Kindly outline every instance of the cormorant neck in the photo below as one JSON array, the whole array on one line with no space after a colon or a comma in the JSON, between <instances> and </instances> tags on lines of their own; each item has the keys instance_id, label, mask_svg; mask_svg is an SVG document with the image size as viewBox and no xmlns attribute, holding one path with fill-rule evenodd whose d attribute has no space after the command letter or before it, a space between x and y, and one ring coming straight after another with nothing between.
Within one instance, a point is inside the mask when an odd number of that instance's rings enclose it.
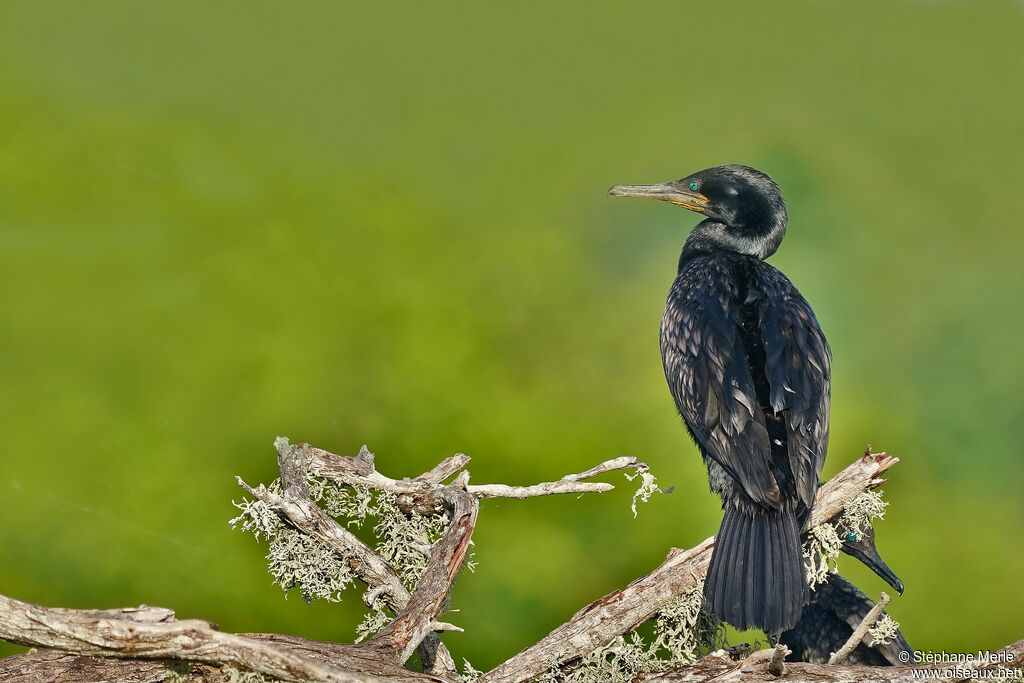
<instances>
[{"instance_id":1,"label":"cormorant neck","mask_svg":"<svg viewBox=\"0 0 1024 683\"><path fill-rule=\"evenodd\" d=\"M682 253L683 258L691 254L726 251L752 256L762 260L774 254L783 240L786 229L786 213L775 216L771 224L752 230L732 227L710 218L703 221L694 228L686 239Z\"/></svg>"}]
</instances>

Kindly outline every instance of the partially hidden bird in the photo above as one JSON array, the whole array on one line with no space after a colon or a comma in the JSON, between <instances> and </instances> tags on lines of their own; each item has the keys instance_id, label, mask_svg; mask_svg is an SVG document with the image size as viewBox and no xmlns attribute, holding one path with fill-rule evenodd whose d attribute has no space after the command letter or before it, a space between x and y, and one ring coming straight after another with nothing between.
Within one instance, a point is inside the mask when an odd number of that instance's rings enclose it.
<instances>
[{"instance_id":1,"label":"partially hidden bird","mask_svg":"<svg viewBox=\"0 0 1024 683\"><path fill-rule=\"evenodd\" d=\"M810 305L785 275L764 261L778 250L786 231L788 215L780 188L767 174L747 166L732 164L709 168L675 181L653 185L616 185L608 191L613 196L661 199L706 216L686 238L661 322L660 345L665 375L676 406L706 463L711 489L721 495L724 514L705 581L704 592L706 611L739 629L760 628L772 638L796 624L808 599L801 549L801 527L812 506L827 448L830 399L830 349Z\"/></svg>"},{"instance_id":2,"label":"partially hidden bird","mask_svg":"<svg viewBox=\"0 0 1024 683\"><path fill-rule=\"evenodd\" d=\"M816 586L809 603L805 606L801 620L790 630L782 632L780 639L791 652L787 660L822 664L828 662L832 654L840 650L876 603L841 575L834 573L828 576L825 582ZM911 649L901 631L897 630L883 642L876 642L869 633L844 660L842 664L874 666L900 666L904 664L901 655L905 658Z\"/></svg>"},{"instance_id":3,"label":"partially hidden bird","mask_svg":"<svg viewBox=\"0 0 1024 683\"><path fill-rule=\"evenodd\" d=\"M796 625L781 634L780 639L791 651L790 661L802 661L814 663L824 663L845 644L876 603L849 581L837 573L830 573L824 582L816 586ZM901 631L897 630L891 637L883 642L877 642L869 634L846 658L844 663L874 666L898 666L904 663L901 658L912 651ZM842 551L860 560L902 596L904 584L882 559L876 548L873 528L869 527L863 533L846 535L843 540Z\"/></svg>"}]
</instances>

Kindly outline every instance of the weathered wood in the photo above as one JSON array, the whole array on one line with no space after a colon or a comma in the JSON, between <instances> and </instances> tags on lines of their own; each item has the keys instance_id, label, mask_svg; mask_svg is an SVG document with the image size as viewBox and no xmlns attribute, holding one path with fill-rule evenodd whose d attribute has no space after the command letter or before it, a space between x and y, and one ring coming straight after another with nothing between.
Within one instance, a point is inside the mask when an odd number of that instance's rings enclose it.
<instances>
[{"instance_id":1,"label":"weathered wood","mask_svg":"<svg viewBox=\"0 0 1024 683\"><path fill-rule=\"evenodd\" d=\"M345 669L270 643L218 631L209 622L198 620L137 619L138 614L123 616L116 611L74 610L44 607L0 596L0 639L27 646L49 648L82 655L156 659L167 658L221 665L226 664L286 680L303 681L332 681L336 683L374 683L380 679L374 676Z\"/></svg>"},{"instance_id":2,"label":"weathered wood","mask_svg":"<svg viewBox=\"0 0 1024 683\"><path fill-rule=\"evenodd\" d=\"M445 459L429 471L416 478L417 481L423 481L434 484L439 484L462 469L472 460L464 454L459 453Z\"/></svg>"},{"instance_id":3,"label":"weathered wood","mask_svg":"<svg viewBox=\"0 0 1024 683\"><path fill-rule=\"evenodd\" d=\"M577 612L571 619L534 645L527 648L483 676L477 683L525 683L541 675L554 664L561 665L577 660L622 634L632 630L652 617L671 600L693 589L706 574L715 540L712 536L690 550L673 549L663 563L649 574L636 580L624 589L614 591ZM845 505L866 490L877 487L882 481L879 476L899 460L884 454L864 456L853 463L820 488L805 530L829 520L842 512Z\"/></svg>"},{"instance_id":4,"label":"weathered wood","mask_svg":"<svg viewBox=\"0 0 1024 683\"><path fill-rule=\"evenodd\" d=\"M841 648L830 656L828 663L834 665L842 663L847 656L851 653L864 638L867 634L869 630L881 616L885 607L891 600L890 596L886 593L882 592L879 600L869 611L861 622Z\"/></svg>"},{"instance_id":5,"label":"weathered wood","mask_svg":"<svg viewBox=\"0 0 1024 683\"><path fill-rule=\"evenodd\" d=\"M884 667L834 665L797 662L787 663L785 677L778 678L769 672L765 662L771 658L773 650L763 650L752 654L747 659L737 662L724 651L714 652L692 664L672 671L641 676L633 683L703 683L713 679L715 683L777 683L781 681L831 683L859 683L864 681L883 683L904 683L925 679L920 673L915 676L914 671L936 670L933 680L954 681L979 680L982 671L991 672L986 680L1012 680L1002 672L1022 669L1024 659L1024 639L1003 648L998 652L1012 655L1012 662L979 662L927 664L912 666Z\"/></svg>"},{"instance_id":6,"label":"weathered wood","mask_svg":"<svg viewBox=\"0 0 1024 683\"><path fill-rule=\"evenodd\" d=\"M433 630L433 626L467 553L475 526L479 507L478 499L456 485L446 491L451 498L453 513L446 536L433 548L427 567L419 581L406 609L379 633L370 640L369 644L392 651L398 662L403 663L410 657L417 644Z\"/></svg>"},{"instance_id":7,"label":"weathered wood","mask_svg":"<svg viewBox=\"0 0 1024 683\"><path fill-rule=\"evenodd\" d=\"M584 480L609 471L647 468L633 458L617 458L557 481L529 486L468 485L467 456L452 456L416 479L394 480L375 471L373 455L364 447L357 456L346 458L304 445L293 446L283 439L277 441L283 493L239 483L252 495L278 511L288 523L349 559L349 567L399 615L376 636L362 645L317 642L278 634L227 634L200 620L176 621L171 610L149 607L114 610L74 610L40 607L0 596L0 639L57 650L27 653L0 660L0 680L39 681L124 681L142 683L166 680L172 665L177 681L222 681L220 666L231 666L285 680L367 683L385 680L403 683L455 683L457 671L437 632L458 628L438 621L453 582L464 561L476 523L480 499L604 491L612 485ZM665 561L651 573L585 607L549 635L479 679L480 683L526 683L549 671L552 664L567 665L642 624L673 599L695 588L706 572L715 540L711 538L688 550L672 549ZM427 568L413 593L406 589L392 566L309 499L307 472L342 484L365 486L395 494L404 510L447 511L451 521L443 539L430 550ZM913 675L908 667L860 667L787 663L783 668L779 650L765 650L739 662L719 651L675 671L649 675L643 681L797 681L905 681ZM881 454L860 458L821 487L804 530L835 518L856 496L885 482L880 476L898 460ZM1019 664L974 664L920 666L955 674L954 669L1019 668ZM429 673L415 673L401 666L418 646ZM1007 647L1015 662L1024 662L1024 640ZM461 471L450 485L442 482Z\"/></svg>"},{"instance_id":8,"label":"weathered wood","mask_svg":"<svg viewBox=\"0 0 1024 683\"><path fill-rule=\"evenodd\" d=\"M0 659L0 680L24 683L98 683L102 682L135 683L161 683L167 680L171 672L168 664L160 660L135 660L92 657L64 652L42 650ZM218 666L198 664L175 664L174 672L182 675L181 680L191 683L223 683L224 679Z\"/></svg>"},{"instance_id":9,"label":"weathered wood","mask_svg":"<svg viewBox=\"0 0 1024 683\"><path fill-rule=\"evenodd\" d=\"M380 596L395 614L401 614L407 607L412 596L393 568L375 551L327 514L309 498L309 489L306 475L317 452L325 453L306 444L292 445L287 439L279 438L275 441L281 475L282 495L277 496L261 486L254 490L237 477L239 484L249 493L285 515L289 522L298 529L318 540L339 555L348 557L347 563L352 572L372 589L380 591ZM427 671L449 677L458 675L454 660L436 634L427 632L413 647L418 647ZM373 456L364 445L357 456L348 459L328 454L345 462L345 470L354 476L370 478L376 472L373 466Z\"/></svg>"},{"instance_id":10,"label":"weathered wood","mask_svg":"<svg viewBox=\"0 0 1024 683\"><path fill-rule=\"evenodd\" d=\"M424 514L434 514L448 509L439 475L449 476L465 466L469 460L467 456L448 458L430 471L414 479L397 480L385 476L373 469L367 469L364 461L351 457L340 456L322 449L308 447L309 471L335 482L352 486L364 486L394 494L402 510ZM567 475L558 481L522 486L499 484L467 485L467 491L478 498L510 498L521 499L538 496L605 492L615 489L614 484L584 481L606 472L647 468L636 457L622 456L604 462L584 472Z\"/></svg>"}]
</instances>

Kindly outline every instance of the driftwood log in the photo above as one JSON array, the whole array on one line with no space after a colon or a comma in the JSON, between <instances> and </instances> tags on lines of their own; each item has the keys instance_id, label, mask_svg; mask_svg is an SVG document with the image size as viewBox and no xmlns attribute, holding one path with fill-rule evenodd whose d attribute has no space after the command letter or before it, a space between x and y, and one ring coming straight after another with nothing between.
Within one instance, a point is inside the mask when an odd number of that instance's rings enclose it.
<instances>
[{"instance_id":1,"label":"driftwood log","mask_svg":"<svg viewBox=\"0 0 1024 683\"><path fill-rule=\"evenodd\" d=\"M0 659L0 680L43 681L220 681L226 667L288 681L339 681L357 683L386 681L457 683L458 671L439 635L458 628L441 620L448 595L466 556L483 498L515 498L608 491L613 485L589 480L608 472L633 470L649 482L647 466L633 457L620 457L557 481L525 486L470 484L466 456L457 454L416 478L395 480L376 471L373 455L364 447L357 456L344 457L304 444L296 445L277 439L281 492L237 481L250 496L265 503L294 528L343 556L353 574L384 599L396 617L371 639L361 644L329 643L276 634L229 634L202 620L176 620L172 611L154 606L101 611L47 608L0 596L0 639L42 650ZM553 665L569 665L648 620L673 599L693 589L706 573L714 537L689 550L672 549L664 562L647 575L581 609L565 624L478 679L479 683L527 683L548 672ZM428 566L413 591L409 591L391 565L310 499L308 476L317 476L341 485L366 487L395 495L398 506L408 512L448 514L445 536L429 550ZM910 669L852 667L779 662L782 653L770 649L738 662L719 650L686 667L644 678L649 681L750 681L776 679L781 669L790 680L910 680ZM898 460L882 454L861 457L821 487L808 522L808 529L838 516L849 501L885 482L880 476ZM418 650L424 672L410 671L404 664ZM1012 661L1024 658L1023 640L1008 647Z\"/></svg>"}]
</instances>

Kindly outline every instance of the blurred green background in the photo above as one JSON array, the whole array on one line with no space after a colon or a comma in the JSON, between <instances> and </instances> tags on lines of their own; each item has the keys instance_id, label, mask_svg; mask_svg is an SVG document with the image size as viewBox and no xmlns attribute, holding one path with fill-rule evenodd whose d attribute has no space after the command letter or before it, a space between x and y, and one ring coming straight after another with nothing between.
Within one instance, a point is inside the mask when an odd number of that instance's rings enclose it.
<instances>
[{"instance_id":1,"label":"blurred green background","mask_svg":"<svg viewBox=\"0 0 1024 683\"><path fill-rule=\"evenodd\" d=\"M662 375L656 332L681 243L697 217L667 204L608 200L612 183L663 181L725 161L751 164L772 174L787 194L790 235L771 262L789 275L814 306L835 352L829 476L871 444L902 457L886 489L890 517L878 526L879 549L908 587L890 608L914 647L959 651L1000 646L1023 636L1024 478L1021 467L1024 193L1024 5L1018 2L516 3L3 3L0 7L0 549L0 593L51 605L94 607L157 604L237 630L278 631L350 641L361 610L357 593L337 605L285 600L264 569L262 545L228 527L237 473L253 483L275 477L273 438L280 434L350 455L366 442L389 476L416 475L457 450L471 455L474 482L527 483L560 476L621 454L639 455L674 492L629 513L630 484L599 497L484 502L475 539L479 569L456 584L451 618L467 632L445 636L456 656L488 669L539 638L584 604L654 568L671 546L689 546L716 532L721 513L695 449L679 423ZM885 584L848 559L843 571L875 596Z\"/></svg>"}]
</instances>

